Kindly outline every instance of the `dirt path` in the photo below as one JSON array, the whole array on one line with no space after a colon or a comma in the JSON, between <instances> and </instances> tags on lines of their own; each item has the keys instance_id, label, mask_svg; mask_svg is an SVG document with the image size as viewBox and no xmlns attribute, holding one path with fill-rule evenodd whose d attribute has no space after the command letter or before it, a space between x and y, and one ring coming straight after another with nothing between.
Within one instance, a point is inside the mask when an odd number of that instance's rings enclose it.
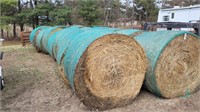
<instances>
[{"instance_id":1,"label":"dirt path","mask_svg":"<svg viewBox=\"0 0 200 112\"><path fill-rule=\"evenodd\" d=\"M6 86L3 91L0 92L1 96L0 100L1 104L0 111L28 111L35 112L33 111L44 112L54 111L57 112L89 112L83 104L82 104L71 90L69 86L66 85L60 75L56 62L48 55L41 53L37 53L32 46L28 46L24 48L19 45L15 45L13 46L5 46L1 49L5 52L3 61L0 62L3 67ZM199 112L200 110L200 91L188 96L179 98L171 99L163 99L159 98L144 90L142 90L139 95L134 102L130 105L125 107L109 110L111 112L164 112Z\"/></svg>"}]
</instances>

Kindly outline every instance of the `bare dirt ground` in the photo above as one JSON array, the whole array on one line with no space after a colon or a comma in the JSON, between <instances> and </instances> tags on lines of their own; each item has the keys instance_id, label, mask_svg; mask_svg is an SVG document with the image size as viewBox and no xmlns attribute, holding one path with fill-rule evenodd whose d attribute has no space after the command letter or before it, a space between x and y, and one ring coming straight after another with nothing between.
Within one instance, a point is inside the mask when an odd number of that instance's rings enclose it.
<instances>
[{"instance_id":1,"label":"bare dirt ground","mask_svg":"<svg viewBox=\"0 0 200 112\"><path fill-rule=\"evenodd\" d=\"M1 112L4 111L9 112L18 111L27 112L25 111L34 112L36 111L41 112L53 112L51 111L60 112L90 112L79 100L76 96L71 90L69 86L65 84L65 83L61 77L56 62L48 55L41 53L37 53L32 46L21 47L21 45L8 45L0 48L5 52L3 61L0 62L0 65L3 65L5 82L5 86L4 90L0 92L0 103L1 101L0 110ZM159 98L153 95L146 90L142 90L138 96L131 105L125 107L109 110L106 112L169 112L200 112L200 90L190 95L183 97L172 99L165 99Z\"/></svg>"}]
</instances>

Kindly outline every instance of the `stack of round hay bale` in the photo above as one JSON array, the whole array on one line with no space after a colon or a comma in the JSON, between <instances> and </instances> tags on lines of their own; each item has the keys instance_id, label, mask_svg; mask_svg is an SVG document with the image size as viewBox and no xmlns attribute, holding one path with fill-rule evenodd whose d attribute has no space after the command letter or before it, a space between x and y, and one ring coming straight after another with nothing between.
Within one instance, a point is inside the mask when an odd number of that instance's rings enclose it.
<instances>
[{"instance_id":1,"label":"stack of round hay bale","mask_svg":"<svg viewBox=\"0 0 200 112\"><path fill-rule=\"evenodd\" d=\"M115 31L120 29L113 29L98 27L93 27L72 26L70 27L47 27L41 30L39 34L36 37L36 47L41 51L50 54L64 70L64 73L70 84L70 85L77 95L86 106L91 109L95 109L104 110L122 106L130 104L140 91L144 79L145 73L147 66L147 62L145 54L142 48L134 39L129 36L124 35L120 34L116 34ZM62 28L65 28L61 30L57 30Z\"/></svg>"},{"instance_id":2,"label":"stack of round hay bale","mask_svg":"<svg viewBox=\"0 0 200 112\"><path fill-rule=\"evenodd\" d=\"M90 109L106 110L127 105L133 102L134 98L138 95L144 80L144 85L148 90L157 95L166 98L172 98L185 95L193 92L197 90L200 83L200 42L197 36L188 32L178 31L168 31L146 32L130 29L125 30L121 29L105 27L93 27L73 26L65 27L61 26L51 27L43 26L45 27L39 27L33 30L30 36L31 41L38 51L41 51L45 53L49 53L57 62L62 72L69 83L72 89L83 103Z\"/></svg>"}]
</instances>

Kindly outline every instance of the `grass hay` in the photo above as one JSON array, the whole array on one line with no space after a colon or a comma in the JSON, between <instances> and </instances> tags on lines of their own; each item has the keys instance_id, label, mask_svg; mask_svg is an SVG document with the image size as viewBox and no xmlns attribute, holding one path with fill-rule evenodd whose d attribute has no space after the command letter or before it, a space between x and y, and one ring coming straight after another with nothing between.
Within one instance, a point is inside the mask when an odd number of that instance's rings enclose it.
<instances>
[{"instance_id":1,"label":"grass hay","mask_svg":"<svg viewBox=\"0 0 200 112\"><path fill-rule=\"evenodd\" d=\"M130 104L139 92L143 83L145 73L147 65L145 54L143 50L138 43L131 38L127 36L119 34L109 34L111 35L106 35L96 40L91 44L89 46L85 51L79 60L76 70L74 79L75 91L80 100L90 109L94 110L95 109L102 110L111 109L117 107L121 107Z\"/></svg>"},{"instance_id":2,"label":"grass hay","mask_svg":"<svg viewBox=\"0 0 200 112\"><path fill-rule=\"evenodd\" d=\"M179 96L183 96L188 94L197 90L199 85L200 85L200 57L199 59L200 53L200 40L195 37L191 35L186 35L188 36L181 35L171 41L163 51L158 61L155 69L155 73L157 81L158 87L160 89L162 96L166 97L167 98L171 98Z\"/></svg>"},{"instance_id":3,"label":"grass hay","mask_svg":"<svg viewBox=\"0 0 200 112\"><path fill-rule=\"evenodd\" d=\"M159 96L161 96L165 98L173 98L187 95L192 93L196 91L198 88L200 84L200 42L198 37L188 32L176 31L160 31L156 32L147 32L138 36L135 38L145 50L146 53L149 61L149 65L147 71L147 73L145 79L145 84L146 88L155 94Z\"/></svg>"}]
</instances>

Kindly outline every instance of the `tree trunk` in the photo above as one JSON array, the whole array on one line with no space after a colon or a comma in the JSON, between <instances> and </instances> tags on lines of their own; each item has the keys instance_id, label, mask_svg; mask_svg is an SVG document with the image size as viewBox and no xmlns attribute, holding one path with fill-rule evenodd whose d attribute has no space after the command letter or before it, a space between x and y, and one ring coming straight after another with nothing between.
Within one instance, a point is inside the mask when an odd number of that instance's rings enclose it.
<instances>
[{"instance_id":1,"label":"tree trunk","mask_svg":"<svg viewBox=\"0 0 200 112\"><path fill-rule=\"evenodd\" d=\"M37 27L39 25L39 21L38 16L37 14L34 18L35 27ZM37 0L34 0L34 7L38 6L37 5Z\"/></svg>"},{"instance_id":2,"label":"tree trunk","mask_svg":"<svg viewBox=\"0 0 200 112\"><path fill-rule=\"evenodd\" d=\"M46 21L48 24L49 20L49 13L47 11L46 16L47 16Z\"/></svg>"},{"instance_id":3,"label":"tree trunk","mask_svg":"<svg viewBox=\"0 0 200 112\"><path fill-rule=\"evenodd\" d=\"M104 25L108 25L108 12L110 12L106 10L105 15L105 20Z\"/></svg>"},{"instance_id":4,"label":"tree trunk","mask_svg":"<svg viewBox=\"0 0 200 112\"><path fill-rule=\"evenodd\" d=\"M1 29L1 38L4 37L4 31L5 30ZM0 14L2 17L2 10L0 10Z\"/></svg>"},{"instance_id":5,"label":"tree trunk","mask_svg":"<svg viewBox=\"0 0 200 112\"><path fill-rule=\"evenodd\" d=\"M131 17L134 21L135 18L134 17L135 12L133 11L135 11L134 7L135 8L133 3L132 10ZM134 0L132 1L134 4Z\"/></svg>"},{"instance_id":6,"label":"tree trunk","mask_svg":"<svg viewBox=\"0 0 200 112\"><path fill-rule=\"evenodd\" d=\"M35 29L35 21L36 20L32 19L32 28Z\"/></svg>"},{"instance_id":7,"label":"tree trunk","mask_svg":"<svg viewBox=\"0 0 200 112\"><path fill-rule=\"evenodd\" d=\"M32 17L32 27L34 30L35 26L35 19L36 18ZM30 0L30 5L31 9L34 9L33 2L33 0ZM35 0L35 1L36 1L37 0ZM35 5L35 2L34 3Z\"/></svg>"},{"instance_id":8,"label":"tree trunk","mask_svg":"<svg viewBox=\"0 0 200 112\"><path fill-rule=\"evenodd\" d=\"M33 8L33 4L32 0L30 0L30 7Z\"/></svg>"},{"instance_id":9,"label":"tree trunk","mask_svg":"<svg viewBox=\"0 0 200 112\"><path fill-rule=\"evenodd\" d=\"M108 18L110 13L110 9L108 9L109 7L110 1L105 1L104 6L105 6L104 11L104 25L108 25Z\"/></svg>"},{"instance_id":10,"label":"tree trunk","mask_svg":"<svg viewBox=\"0 0 200 112\"><path fill-rule=\"evenodd\" d=\"M18 0L18 9L20 13L21 11L21 4L20 0Z\"/></svg>"},{"instance_id":11,"label":"tree trunk","mask_svg":"<svg viewBox=\"0 0 200 112\"><path fill-rule=\"evenodd\" d=\"M7 29L7 37L9 37L9 34Z\"/></svg>"},{"instance_id":12,"label":"tree trunk","mask_svg":"<svg viewBox=\"0 0 200 112\"><path fill-rule=\"evenodd\" d=\"M120 17L120 4L118 0L117 2L117 7L116 5L117 10L116 8L117 12L117 16L116 19L119 19Z\"/></svg>"},{"instance_id":13,"label":"tree trunk","mask_svg":"<svg viewBox=\"0 0 200 112\"><path fill-rule=\"evenodd\" d=\"M74 24L70 21L68 21L68 23L70 26Z\"/></svg>"},{"instance_id":14,"label":"tree trunk","mask_svg":"<svg viewBox=\"0 0 200 112\"><path fill-rule=\"evenodd\" d=\"M24 31L24 24L20 24L20 30L23 31Z\"/></svg>"},{"instance_id":15,"label":"tree trunk","mask_svg":"<svg viewBox=\"0 0 200 112\"><path fill-rule=\"evenodd\" d=\"M117 9L116 8L117 12L116 14L118 16L116 17L117 27L119 26L119 23L121 23L120 16L120 2L121 1L117 0L117 7L116 5Z\"/></svg>"},{"instance_id":16,"label":"tree trunk","mask_svg":"<svg viewBox=\"0 0 200 112\"><path fill-rule=\"evenodd\" d=\"M34 0L34 4L36 7L37 3L37 0Z\"/></svg>"},{"instance_id":17,"label":"tree trunk","mask_svg":"<svg viewBox=\"0 0 200 112\"><path fill-rule=\"evenodd\" d=\"M14 37L18 36L16 34L16 23L14 21L13 26L13 37Z\"/></svg>"},{"instance_id":18,"label":"tree trunk","mask_svg":"<svg viewBox=\"0 0 200 112\"><path fill-rule=\"evenodd\" d=\"M1 29L1 38L4 37L4 31L5 30Z\"/></svg>"},{"instance_id":19,"label":"tree trunk","mask_svg":"<svg viewBox=\"0 0 200 112\"><path fill-rule=\"evenodd\" d=\"M39 24L39 21L38 14L35 18L36 26L36 28Z\"/></svg>"}]
</instances>

